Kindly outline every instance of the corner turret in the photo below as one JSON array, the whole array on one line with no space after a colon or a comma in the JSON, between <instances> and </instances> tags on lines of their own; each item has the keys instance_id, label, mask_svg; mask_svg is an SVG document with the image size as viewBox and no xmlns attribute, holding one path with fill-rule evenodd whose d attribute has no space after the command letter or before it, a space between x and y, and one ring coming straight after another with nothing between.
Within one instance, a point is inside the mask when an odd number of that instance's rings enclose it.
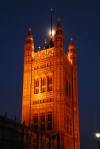
<instances>
[{"instance_id":1,"label":"corner turret","mask_svg":"<svg viewBox=\"0 0 100 149\"><path fill-rule=\"evenodd\" d=\"M58 23L55 29L54 43L54 44L56 48L60 47L64 48L64 38L63 29L60 23L60 18L58 18Z\"/></svg>"},{"instance_id":2,"label":"corner turret","mask_svg":"<svg viewBox=\"0 0 100 149\"><path fill-rule=\"evenodd\" d=\"M34 47L33 36L31 34L31 29L29 27L29 32L27 36L26 35L26 40L24 48L25 48L25 56L28 56L26 55L31 56L33 57Z\"/></svg>"},{"instance_id":3,"label":"corner turret","mask_svg":"<svg viewBox=\"0 0 100 149\"><path fill-rule=\"evenodd\" d=\"M73 43L73 38L71 38L71 42L69 46L68 58L72 65L76 65L76 58L75 45Z\"/></svg>"},{"instance_id":4,"label":"corner turret","mask_svg":"<svg viewBox=\"0 0 100 149\"><path fill-rule=\"evenodd\" d=\"M23 85L23 91L22 106L23 111L22 114L22 123L26 122L25 123L25 124L30 126L30 119L31 115L30 110L31 112L31 106L28 106L27 105L32 105L31 104L31 97L32 83L31 78L32 80L32 65L33 57L34 47L33 36L31 34L31 30L29 27L29 32L27 36L26 35L26 40L24 48L25 48L24 57L24 70ZM26 105L27 107L27 110L25 109L26 107Z\"/></svg>"}]
</instances>

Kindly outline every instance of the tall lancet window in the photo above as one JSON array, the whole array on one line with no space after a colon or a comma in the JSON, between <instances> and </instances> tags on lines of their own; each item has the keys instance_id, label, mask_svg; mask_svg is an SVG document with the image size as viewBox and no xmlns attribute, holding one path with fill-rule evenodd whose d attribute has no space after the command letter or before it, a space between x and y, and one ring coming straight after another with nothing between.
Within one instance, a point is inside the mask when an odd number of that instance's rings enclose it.
<instances>
[{"instance_id":1,"label":"tall lancet window","mask_svg":"<svg viewBox=\"0 0 100 149\"><path fill-rule=\"evenodd\" d=\"M34 92L35 94L39 93L39 79L35 79L37 80L34 80L34 88L35 86Z\"/></svg>"},{"instance_id":2,"label":"tall lancet window","mask_svg":"<svg viewBox=\"0 0 100 149\"><path fill-rule=\"evenodd\" d=\"M53 84L52 76L49 76L48 79L48 91L52 91L53 89L52 90Z\"/></svg>"},{"instance_id":3,"label":"tall lancet window","mask_svg":"<svg viewBox=\"0 0 100 149\"><path fill-rule=\"evenodd\" d=\"M41 78L41 90L42 92L46 92L46 78Z\"/></svg>"}]
</instances>

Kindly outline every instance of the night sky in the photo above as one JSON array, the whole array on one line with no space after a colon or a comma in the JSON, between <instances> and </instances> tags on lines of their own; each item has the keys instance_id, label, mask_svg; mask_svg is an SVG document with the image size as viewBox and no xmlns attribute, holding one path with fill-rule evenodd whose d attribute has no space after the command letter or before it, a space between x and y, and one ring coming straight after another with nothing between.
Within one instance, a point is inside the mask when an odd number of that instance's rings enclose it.
<instances>
[{"instance_id":1,"label":"night sky","mask_svg":"<svg viewBox=\"0 0 100 149\"><path fill-rule=\"evenodd\" d=\"M97 139L95 136L96 131L100 131L100 69L100 0L66 0L55 0L51 1L47 0L13 0L0 0L0 115L4 116L5 112L7 112L7 117L14 120L15 114L18 122L21 122L21 108L22 100L23 78L24 50L24 46L26 37L28 33L28 28L31 28L31 34L33 35L35 50L37 53L39 45L43 49L45 40L46 38L48 42L50 37L49 35L50 25L51 13L50 9L53 9L52 13L53 17L53 26L54 30L58 22L58 18L60 17L60 22L63 28L65 48L65 53L67 54L71 36L76 47L77 57L78 81L78 96L79 104L80 138L80 146L89 149L97 149Z\"/></svg>"}]
</instances>

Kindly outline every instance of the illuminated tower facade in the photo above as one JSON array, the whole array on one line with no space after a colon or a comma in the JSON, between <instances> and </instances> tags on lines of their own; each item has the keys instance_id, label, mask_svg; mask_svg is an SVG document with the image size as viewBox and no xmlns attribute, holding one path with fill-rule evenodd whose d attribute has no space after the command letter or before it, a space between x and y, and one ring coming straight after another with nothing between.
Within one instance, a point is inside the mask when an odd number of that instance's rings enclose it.
<instances>
[{"instance_id":1,"label":"illuminated tower facade","mask_svg":"<svg viewBox=\"0 0 100 149\"><path fill-rule=\"evenodd\" d=\"M58 23L55 29L55 34L53 40L52 35L52 33L48 45L45 40L45 45L43 50L40 50L40 49L36 52L34 52L34 45L33 38L31 34L31 30L29 28L29 32L26 38L25 46L24 59L23 87L22 108L22 123L25 122L25 124L31 127L31 126L38 130L40 132L45 132L50 135L51 138L56 137L58 142L59 149L65 148L66 149L80 149L79 127L79 123L78 100L77 77L77 67L75 47L73 43L73 39L71 37L71 43L69 46L69 51L67 56L64 52L64 38L63 29L60 23L60 19L58 19Z\"/></svg>"}]
</instances>

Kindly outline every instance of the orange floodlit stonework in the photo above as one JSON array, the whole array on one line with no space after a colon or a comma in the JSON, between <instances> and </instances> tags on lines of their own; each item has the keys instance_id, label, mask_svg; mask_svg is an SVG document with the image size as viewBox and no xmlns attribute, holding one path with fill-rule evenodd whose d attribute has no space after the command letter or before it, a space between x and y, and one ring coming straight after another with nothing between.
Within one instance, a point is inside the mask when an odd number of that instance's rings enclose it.
<instances>
[{"instance_id":1,"label":"orange floodlit stonework","mask_svg":"<svg viewBox=\"0 0 100 149\"><path fill-rule=\"evenodd\" d=\"M29 29L29 32L26 38L25 46L24 59L23 87L22 108L22 123L25 122L25 125L31 126L35 129L40 132L44 132L50 135L50 138L57 137L58 145L58 149L80 149L79 126L79 121L78 102L78 98L77 75L77 67L75 47L73 43L73 39L71 37L71 42L69 46L68 56L64 52L64 38L63 29L60 23L60 19L58 19L58 23L55 29L55 33L54 38L50 37L50 40L48 44L45 42L44 49L40 49L36 52L34 52L34 46L33 37L31 34L31 29ZM55 147L51 145L51 149Z\"/></svg>"}]
</instances>

